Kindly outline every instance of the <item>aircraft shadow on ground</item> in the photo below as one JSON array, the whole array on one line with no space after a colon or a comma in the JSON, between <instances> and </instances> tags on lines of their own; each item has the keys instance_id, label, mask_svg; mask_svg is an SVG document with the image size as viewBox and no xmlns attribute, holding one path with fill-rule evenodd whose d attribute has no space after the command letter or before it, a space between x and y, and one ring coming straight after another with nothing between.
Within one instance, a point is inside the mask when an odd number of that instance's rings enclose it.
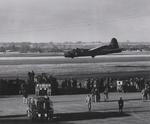
<instances>
[{"instance_id":1,"label":"aircraft shadow on ground","mask_svg":"<svg viewBox=\"0 0 150 124\"><path fill-rule=\"evenodd\" d=\"M0 120L2 118L13 118L20 117L24 117L28 115L24 114L22 115L10 115L4 116L0 116Z\"/></svg>"},{"instance_id":2,"label":"aircraft shadow on ground","mask_svg":"<svg viewBox=\"0 0 150 124\"><path fill-rule=\"evenodd\" d=\"M135 109L144 108L142 107L136 106L138 107L127 107L122 109L125 110L129 110L127 109L131 110L129 109ZM92 110L93 112L102 111L107 111L108 113L108 108L103 109L99 108L101 109ZM109 111L116 111L116 108L109 108ZM119 110L118 109L118 111L119 111Z\"/></svg>"},{"instance_id":3,"label":"aircraft shadow on ground","mask_svg":"<svg viewBox=\"0 0 150 124\"><path fill-rule=\"evenodd\" d=\"M26 119L27 115L25 114L21 115L10 115L4 116L0 116L0 124L2 123L5 124L5 123L8 124L17 124L15 123L20 124L24 124L29 123L29 119Z\"/></svg>"},{"instance_id":4,"label":"aircraft shadow on ground","mask_svg":"<svg viewBox=\"0 0 150 124\"><path fill-rule=\"evenodd\" d=\"M25 119L0 119L0 123L3 124L29 124L31 122L29 120Z\"/></svg>"},{"instance_id":5,"label":"aircraft shadow on ground","mask_svg":"<svg viewBox=\"0 0 150 124\"><path fill-rule=\"evenodd\" d=\"M32 122L28 119L27 118L23 119L17 119L19 118L15 119L3 119L1 120L0 118L0 124L43 124L41 123L46 124L57 124L55 123L60 124L72 124L74 123L67 122L63 122L59 121L58 123L58 121L54 121L48 122L45 120L37 120L33 122Z\"/></svg>"},{"instance_id":6,"label":"aircraft shadow on ground","mask_svg":"<svg viewBox=\"0 0 150 124\"><path fill-rule=\"evenodd\" d=\"M132 111L132 110L128 112L132 112L131 111L134 113L139 113L146 112L150 112L150 110L134 110Z\"/></svg>"},{"instance_id":7,"label":"aircraft shadow on ground","mask_svg":"<svg viewBox=\"0 0 150 124\"><path fill-rule=\"evenodd\" d=\"M0 98L9 98L9 96L6 96L0 95Z\"/></svg>"},{"instance_id":8,"label":"aircraft shadow on ground","mask_svg":"<svg viewBox=\"0 0 150 124\"><path fill-rule=\"evenodd\" d=\"M125 103L127 101L137 101L141 100L142 102L142 99L140 98L136 98L134 99L124 99ZM118 100L110 100L107 102L118 102ZM100 101L103 102L105 101Z\"/></svg>"},{"instance_id":9,"label":"aircraft shadow on ground","mask_svg":"<svg viewBox=\"0 0 150 124\"><path fill-rule=\"evenodd\" d=\"M80 102L84 100L72 100L68 101L56 101L52 103L61 103L59 102L63 103L67 103L76 102Z\"/></svg>"},{"instance_id":10,"label":"aircraft shadow on ground","mask_svg":"<svg viewBox=\"0 0 150 124\"><path fill-rule=\"evenodd\" d=\"M69 103L74 102L80 102L84 100L71 100L69 101L56 101L53 103L61 103L59 102L63 103L61 102L67 103L71 102ZM143 100L140 98L136 98L134 99L124 99L124 101L130 101L139 100ZM118 100L110 100L107 102L118 102ZM99 102L106 102L104 101L100 100L102 101Z\"/></svg>"},{"instance_id":11,"label":"aircraft shadow on ground","mask_svg":"<svg viewBox=\"0 0 150 124\"><path fill-rule=\"evenodd\" d=\"M126 99L123 101L136 101L137 100L138 101L143 99L141 98L137 98L133 99Z\"/></svg>"},{"instance_id":12,"label":"aircraft shadow on ground","mask_svg":"<svg viewBox=\"0 0 150 124\"><path fill-rule=\"evenodd\" d=\"M123 117L130 116L130 115L126 113L110 112L83 112L79 113L65 113L55 114L52 123L57 123L55 122L63 124L63 121L72 121L85 120L100 119L112 118L117 117ZM0 123L7 124L26 124L30 123L30 121L27 116L23 115L16 115L14 116L0 116ZM42 121L36 121L33 123L40 123L44 121ZM47 123L46 121L45 123Z\"/></svg>"},{"instance_id":13,"label":"aircraft shadow on ground","mask_svg":"<svg viewBox=\"0 0 150 124\"><path fill-rule=\"evenodd\" d=\"M80 113L66 113L58 114L54 115L57 116L57 120L62 121L72 121L85 120L100 119L112 118L117 117L123 117L130 116L129 114L125 113L111 112L82 112Z\"/></svg>"}]
</instances>

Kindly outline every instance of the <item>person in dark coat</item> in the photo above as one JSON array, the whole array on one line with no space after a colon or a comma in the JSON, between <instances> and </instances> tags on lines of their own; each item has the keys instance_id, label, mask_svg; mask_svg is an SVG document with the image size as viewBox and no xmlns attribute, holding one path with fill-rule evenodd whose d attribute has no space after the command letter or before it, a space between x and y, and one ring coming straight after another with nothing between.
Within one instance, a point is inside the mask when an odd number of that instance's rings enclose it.
<instances>
[{"instance_id":1,"label":"person in dark coat","mask_svg":"<svg viewBox=\"0 0 150 124\"><path fill-rule=\"evenodd\" d=\"M27 90L23 90L23 103L25 104L26 103L27 104L28 99L28 95Z\"/></svg>"},{"instance_id":2,"label":"person in dark coat","mask_svg":"<svg viewBox=\"0 0 150 124\"><path fill-rule=\"evenodd\" d=\"M123 102L122 97L120 97L120 99L118 101L119 109L119 113L122 112L123 112L124 100Z\"/></svg>"}]
</instances>

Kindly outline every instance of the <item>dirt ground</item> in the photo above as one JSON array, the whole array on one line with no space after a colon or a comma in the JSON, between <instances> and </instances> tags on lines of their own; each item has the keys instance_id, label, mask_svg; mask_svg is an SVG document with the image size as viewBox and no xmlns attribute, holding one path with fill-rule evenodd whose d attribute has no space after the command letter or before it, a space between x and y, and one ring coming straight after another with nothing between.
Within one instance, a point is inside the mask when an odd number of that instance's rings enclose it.
<instances>
[{"instance_id":1,"label":"dirt ground","mask_svg":"<svg viewBox=\"0 0 150 124\"><path fill-rule=\"evenodd\" d=\"M50 123L71 124L97 124L101 123L108 124L121 124L119 123L126 124L148 124L150 120L150 100L145 101L147 102L142 102L141 97L141 93L139 92L135 92L137 93L109 93L109 100L108 102L104 102L103 94L101 94L101 101L96 103L92 101L92 108L91 112L88 112L87 108L87 104L85 103L85 99L87 95L88 94L80 95L67 95L55 96L51 96L51 100L53 101L54 107L54 120ZM22 103L22 96L4 96L0 98L0 123L7 124L12 124L21 123L25 124L30 123L30 122L26 114L27 105ZM124 109L122 114L119 114L118 109L118 100L121 96L124 100ZM36 121L38 122L33 122L36 123L42 123L42 121ZM46 123L48 122L43 122Z\"/></svg>"}]
</instances>

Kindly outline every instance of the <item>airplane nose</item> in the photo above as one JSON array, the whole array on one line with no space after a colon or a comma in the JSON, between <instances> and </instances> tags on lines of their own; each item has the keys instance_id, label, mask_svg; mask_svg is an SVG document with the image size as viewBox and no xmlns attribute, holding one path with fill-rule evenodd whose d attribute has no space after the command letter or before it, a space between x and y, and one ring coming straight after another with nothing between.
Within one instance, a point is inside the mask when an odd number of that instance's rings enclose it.
<instances>
[{"instance_id":1,"label":"airplane nose","mask_svg":"<svg viewBox=\"0 0 150 124\"><path fill-rule=\"evenodd\" d=\"M67 52L64 52L64 56L67 57Z\"/></svg>"},{"instance_id":2,"label":"airplane nose","mask_svg":"<svg viewBox=\"0 0 150 124\"><path fill-rule=\"evenodd\" d=\"M69 52L67 51L65 51L64 54L65 57L69 57Z\"/></svg>"}]
</instances>

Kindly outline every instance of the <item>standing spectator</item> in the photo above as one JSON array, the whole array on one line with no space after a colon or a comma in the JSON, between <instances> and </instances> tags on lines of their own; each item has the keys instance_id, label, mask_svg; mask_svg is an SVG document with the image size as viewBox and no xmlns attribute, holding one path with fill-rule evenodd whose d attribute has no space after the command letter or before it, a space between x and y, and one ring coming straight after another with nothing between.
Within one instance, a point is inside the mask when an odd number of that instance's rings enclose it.
<instances>
[{"instance_id":1,"label":"standing spectator","mask_svg":"<svg viewBox=\"0 0 150 124\"><path fill-rule=\"evenodd\" d=\"M99 93L99 97L98 95L99 99L98 101L100 102L101 97L100 94L100 90Z\"/></svg>"},{"instance_id":2,"label":"standing spectator","mask_svg":"<svg viewBox=\"0 0 150 124\"><path fill-rule=\"evenodd\" d=\"M150 96L149 92L150 88L148 84L146 82L145 86L146 94L146 99L147 101L150 97L149 94Z\"/></svg>"},{"instance_id":3,"label":"standing spectator","mask_svg":"<svg viewBox=\"0 0 150 124\"><path fill-rule=\"evenodd\" d=\"M73 79L73 78L70 79L71 87L72 88L74 88Z\"/></svg>"},{"instance_id":4,"label":"standing spectator","mask_svg":"<svg viewBox=\"0 0 150 124\"><path fill-rule=\"evenodd\" d=\"M130 78L130 86L133 86L133 80L134 79Z\"/></svg>"},{"instance_id":5,"label":"standing spectator","mask_svg":"<svg viewBox=\"0 0 150 124\"><path fill-rule=\"evenodd\" d=\"M71 87L71 82L68 78L67 82L67 86L69 90Z\"/></svg>"},{"instance_id":6,"label":"standing spectator","mask_svg":"<svg viewBox=\"0 0 150 124\"><path fill-rule=\"evenodd\" d=\"M148 98L146 99L150 100L150 88L148 84L147 90L147 94Z\"/></svg>"},{"instance_id":7,"label":"standing spectator","mask_svg":"<svg viewBox=\"0 0 150 124\"><path fill-rule=\"evenodd\" d=\"M99 92L97 88L96 87L94 91L95 93L95 102L98 102L99 100Z\"/></svg>"},{"instance_id":8,"label":"standing spectator","mask_svg":"<svg viewBox=\"0 0 150 124\"><path fill-rule=\"evenodd\" d=\"M142 92L142 101L145 102L146 102L146 98L147 92L146 94L146 89L143 89Z\"/></svg>"},{"instance_id":9,"label":"standing spectator","mask_svg":"<svg viewBox=\"0 0 150 124\"><path fill-rule=\"evenodd\" d=\"M97 88L97 82L98 81L94 80L93 87L96 88Z\"/></svg>"},{"instance_id":10,"label":"standing spectator","mask_svg":"<svg viewBox=\"0 0 150 124\"><path fill-rule=\"evenodd\" d=\"M79 88L83 87L82 86L81 82L79 82Z\"/></svg>"},{"instance_id":11,"label":"standing spectator","mask_svg":"<svg viewBox=\"0 0 150 124\"><path fill-rule=\"evenodd\" d=\"M84 83L84 86L85 90L88 90L88 83L87 79Z\"/></svg>"},{"instance_id":12,"label":"standing spectator","mask_svg":"<svg viewBox=\"0 0 150 124\"><path fill-rule=\"evenodd\" d=\"M122 84L124 84L123 87L123 92L125 93L127 90L128 84L128 80L127 80Z\"/></svg>"},{"instance_id":13,"label":"standing spectator","mask_svg":"<svg viewBox=\"0 0 150 124\"><path fill-rule=\"evenodd\" d=\"M49 97L50 95L51 97L51 84L49 84L47 92Z\"/></svg>"},{"instance_id":14,"label":"standing spectator","mask_svg":"<svg viewBox=\"0 0 150 124\"><path fill-rule=\"evenodd\" d=\"M94 81L93 77L90 81L90 89L94 88L93 87Z\"/></svg>"},{"instance_id":15,"label":"standing spectator","mask_svg":"<svg viewBox=\"0 0 150 124\"><path fill-rule=\"evenodd\" d=\"M75 79L73 79L73 87L76 88L77 88L77 80Z\"/></svg>"},{"instance_id":16,"label":"standing spectator","mask_svg":"<svg viewBox=\"0 0 150 124\"><path fill-rule=\"evenodd\" d=\"M107 87L104 91L104 101L107 102L108 102L108 89Z\"/></svg>"},{"instance_id":17,"label":"standing spectator","mask_svg":"<svg viewBox=\"0 0 150 124\"><path fill-rule=\"evenodd\" d=\"M143 77L140 79L140 88L143 89L144 87L145 81Z\"/></svg>"},{"instance_id":18,"label":"standing spectator","mask_svg":"<svg viewBox=\"0 0 150 124\"><path fill-rule=\"evenodd\" d=\"M35 74L33 70L32 69L31 76L31 82L34 83L34 78Z\"/></svg>"},{"instance_id":19,"label":"standing spectator","mask_svg":"<svg viewBox=\"0 0 150 124\"><path fill-rule=\"evenodd\" d=\"M88 78L87 83L87 90L90 91L90 78Z\"/></svg>"},{"instance_id":20,"label":"standing spectator","mask_svg":"<svg viewBox=\"0 0 150 124\"><path fill-rule=\"evenodd\" d=\"M139 90L140 89L139 82L139 78L136 78L136 89Z\"/></svg>"},{"instance_id":21,"label":"standing spectator","mask_svg":"<svg viewBox=\"0 0 150 124\"><path fill-rule=\"evenodd\" d=\"M86 98L86 102L88 106L88 110L91 111L91 98L89 94Z\"/></svg>"},{"instance_id":22,"label":"standing spectator","mask_svg":"<svg viewBox=\"0 0 150 124\"><path fill-rule=\"evenodd\" d=\"M64 82L64 87L66 90L67 86L67 79L65 79Z\"/></svg>"},{"instance_id":23,"label":"standing spectator","mask_svg":"<svg viewBox=\"0 0 150 124\"><path fill-rule=\"evenodd\" d=\"M28 99L28 95L27 90L23 90L23 103L25 104L26 103L27 104Z\"/></svg>"},{"instance_id":24,"label":"standing spectator","mask_svg":"<svg viewBox=\"0 0 150 124\"><path fill-rule=\"evenodd\" d=\"M122 112L123 112L124 100L123 102L122 97L120 97L120 99L118 101L119 109L119 113Z\"/></svg>"},{"instance_id":25,"label":"standing spectator","mask_svg":"<svg viewBox=\"0 0 150 124\"><path fill-rule=\"evenodd\" d=\"M63 81L61 85L61 86L64 90L66 88L65 83L65 81Z\"/></svg>"},{"instance_id":26,"label":"standing spectator","mask_svg":"<svg viewBox=\"0 0 150 124\"><path fill-rule=\"evenodd\" d=\"M109 81L110 83L110 88L112 91L113 87L113 81L111 77Z\"/></svg>"},{"instance_id":27,"label":"standing spectator","mask_svg":"<svg viewBox=\"0 0 150 124\"><path fill-rule=\"evenodd\" d=\"M31 78L32 72L29 71L28 73L28 77L31 82Z\"/></svg>"},{"instance_id":28,"label":"standing spectator","mask_svg":"<svg viewBox=\"0 0 150 124\"><path fill-rule=\"evenodd\" d=\"M91 91L92 97L92 102L95 102L95 91L94 87Z\"/></svg>"}]
</instances>

